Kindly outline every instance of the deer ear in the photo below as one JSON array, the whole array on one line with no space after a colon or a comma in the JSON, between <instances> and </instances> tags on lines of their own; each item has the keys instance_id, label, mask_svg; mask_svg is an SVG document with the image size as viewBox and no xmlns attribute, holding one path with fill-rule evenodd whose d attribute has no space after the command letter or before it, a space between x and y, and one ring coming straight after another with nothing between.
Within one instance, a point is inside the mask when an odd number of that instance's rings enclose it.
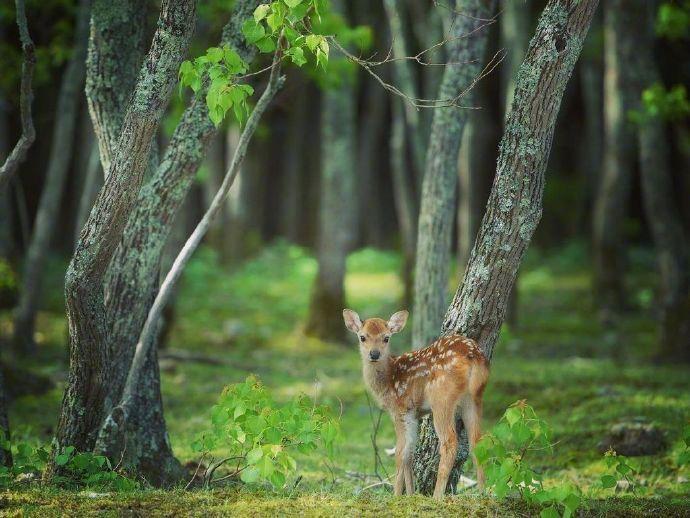
<instances>
[{"instance_id":1,"label":"deer ear","mask_svg":"<svg viewBox=\"0 0 690 518\"><path fill-rule=\"evenodd\" d=\"M353 333L358 333L361 329L363 324L358 314L350 309L343 309L343 316L346 327Z\"/></svg>"},{"instance_id":2,"label":"deer ear","mask_svg":"<svg viewBox=\"0 0 690 518\"><path fill-rule=\"evenodd\" d=\"M407 310L403 310L397 312L391 316L387 324L389 329L393 333L397 333L403 330L404 328L409 314Z\"/></svg>"}]
</instances>

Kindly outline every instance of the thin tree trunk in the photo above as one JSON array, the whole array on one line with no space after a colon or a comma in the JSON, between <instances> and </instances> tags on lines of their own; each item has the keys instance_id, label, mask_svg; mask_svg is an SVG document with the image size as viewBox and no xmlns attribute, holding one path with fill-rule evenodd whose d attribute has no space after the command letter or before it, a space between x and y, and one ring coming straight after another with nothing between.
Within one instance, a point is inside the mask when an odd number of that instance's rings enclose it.
<instances>
[{"instance_id":1,"label":"thin tree trunk","mask_svg":"<svg viewBox=\"0 0 690 518\"><path fill-rule=\"evenodd\" d=\"M205 98L208 85L204 85L188 106L172 136L159 166L139 194L122 239L110 266L107 284L107 311L109 327L109 348L112 359L106 413L121 400L125 384L135 351L136 342L158 289L160 261L177 212L187 196L196 173L206 154L209 144L218 131L209 118ZM182 471L170 448L163 415L155 344L148 344L146 361L140 378L141 387L136 389L137 397L130 407L124 429L112 428L113 420L101 430L96 449L118 462L122 456L124 465L143 474L150 482L159 485L167 485L177 480ZM236 3L231 19L224 29L220 45L228 45L236 49L248 64L253 60L254 51L245 46L241 26L252 13L258 4L258 0L243 0Z\"/></svg>"},{"instance_id":2,"label":"thin tree trunk","mask_svg":"<svg viewBox=\"0 0 690 518\"><path fill-rule=\"evenodd\" d=\"M655 245L660 282L660 329L657 359L667 362L690 362L690 251L679 211L675 201L673 181L668 153L668 141L663 120L657 116L647 116L640 122L638 132L642 191L645 211ZM637 10L637 23L632 26L638 46L635 70L638 74L637 103L639 107L644 88L662 82L653 54L654 35L653 30L655 4L651 3Z\"/></svg>"},{"instance_id":3,"label":"thin tree trunk","mask_svg":"<svg viewBox=\"0 0 690 518\"><path fill-rule=\"evenodd\" d=\"M355 241L356 230L355 221L356 174L350 158L355 156L355 100L353 80L345 75L338 87L326 88L323 93L321 109L321 144L322 148L321 169L321 190L318 241L317 245L318 271L312 291L309 314L306 329L307 334L328 340L344 340L345 331L340 314L345 302L344 284L347 255Z\"/></svg>"},{"instance_id":4,"label":"thin tree trunk","mask_svg":"<svg viewBox=\"0 0 690 518\"><path fill-rule=\"evenodd\" d=\"M70 370L57 431L57 452L68 445L75 446L79 452L92 450L106 409L114 364L108 345L109 332L104 295L104 284L106 271L124 231L126 222L136 205L137 196L161 119L177 79L179 67L186 52L193 31L196 15L196 2L192 0L164 0L150 50L141 68L138 81L125 114L117 144L110 149L104 138L101 153L109 165L104 186L87 221L66 275L65 290L70 336ZM98 102L90 102L91 112L104 115ZM99 28L94 20L92 24L92 37L99 38ZM121 17L123 13L109 12L111 16ZM111 5L98 5L106 11ZM113 129L103 126L104 132ZM47 475L52 475L54 465Z\"/></svg>"},{"instance_id":5,"label":"thin tree trunk","mask_svg":"<svg viewBox=\"0 0 690 518\"><path fill-rule=\"evenodd\" d=\"M0 369L0 441L10 441L11 437L10 432L10 428L8 416L8 410L6 392L4 378L2 371ZM0 444L0 466L11 467L13 462L11 450L4 447L3 444Z\"/></svg>"},{"instance_id":6,"label":"thin tree trunk","mask_svg":"<svg viewBox=\"0 0 690 518\"><path fill-rule=\"evenodd\" d=\"M303 158L306 154L307 141L304 137L308 130L308 113L311 108L310 103L312 99L308 85L304 84L300 90L295 92L296 98L292 107L288 121L288 133L286 139L285 162L284 172L282 180L282 216L280 224L280 233L293 243L297 243L299 239L301 184L305 164Z\"/></svg>"},{"instance_id":7,"label":"thin tree trunk","mask_svg":"<svg viewBox=\"0 0 690 518\"><path fill-rule=\"evenodd\" d=\"M25 11L25 0L15 0L16 19L22 48L22 69L20 87L20 114L22 130L19 140L0 168L0 192L4 190L9 180L15 173L19 166L25 159L29 149L35 140L35 132L32 115L32 106L33 96L32 83L35 60L34 45L29 33Z\"/></svg>"},{"instance_id":8,"label":"thin tree trunk","mask_svg":"<svg viewBox=\"0 0 690 518\"><path fill-rule=\"evenodd\" d=\"M80 0L76 20L72 55L63 76L57 103L52 143L45 180L37 212L35 223L24 266L18 306L15 311L13 344L15 355L25 356L35 352L36 346L34 336L35 319L41 292L42 278L51 241L54 234L66 177L72 156L76 121L78 114L84 80L85 62L88 37L91 0Z\"/></svg>"},{"instance_id":9,"label":"thin tree trunk","mask_svg":"<svg viewBox=\"0 0 690 518\"><path fill-rule=\"evenodd\" d=\"M541 216L544 179L557 116L565 88L573 70L597 5L597 0L550 0L544 9L518 75L513 104L499 149L496 175L485 214L463 279L446 314L442 328L444 334L460 333L477 340L487 358L491 358L505 313L509 295L521 262ZM415 456L415 476L421 493L429 494L433 491L438 463L438 441L429 420L424 419ZM449 490L453 490L458 482L461 466L469 455L465 433L459 420L456 425L460 434L457 462L449 480Z\"/></svg>"},{"instance_id":10,"label":"thin tree trunk","mask_svg":"<svg viewBox=\"0 0 690 518\"><path fill-rule=\"evenodd\" d=\"M604 78L604 151L601 177L595 202L593 227L594 289L602 318L608 320L613 313L625 306L625 227L626 207L630 193L635 155L635 135L628 118L628 112L634 104L634 79L629 70L637 58L638 47L636 37L630 26L636 10L642 5L638 2L634 8L622 0L608 0L604 4L605 73Z\"/></svg>"},{"instance_id":11,"label":"thin tree trunk","mask_svg":"<svg viewBox=\"0 0 690 518\"><path fill-rule=\"evenodd\" d=\"M382 224L385 216L381 202L382 198L379 179L381 172L385 167L380 145L381 137L385 130L387 115L387 98L386 91L377 84L368 81L365 88L364 112L368 117L368 123L361 126L358 130L358 186L359 234L363 242L369 246L382 247L386 244L385 231Z\"/></svg>"},{"instance_id":12,"label":"thin tree trunk","mask_svg":"<svg viewBox=\"0 0 690 518\"><path fill-rule=\"evenodd\" d=\"M415 278L412 342L414 348L425 346L437 334L438 324L442 318L447 299L447 290L456 194L458 155L463 132L468 115L467 110L457 107L435 109L433 119L422 190L418 229ZM456 3L455 10L448 11L454 16L448 52L448 61L438 95L440 99L454 98L472 83L481 71L481 62L488 34L487 19L492 15L494 2L485 0L463 0Z\"/></svg>"},{"instance_id":13,"label":"thin tree trunk","mask_svg":"<svg viewBox=\"0 0 690 518\"><path fill-rule=\"evenodd\" d=\"M248 176L253 172L246 166L241 168L230 190L226 204L228 219L226 242L227 249L226 254L229 264L238 265L248 252L249 241L256 236L256 227L249 226L250 213L250 204L257 201L257 197L252 195L250 182ZM226 147L226 170L231 166L240 135L239 128L233 125L227 131L225 135Z\"/></svg>"}]
</instances>

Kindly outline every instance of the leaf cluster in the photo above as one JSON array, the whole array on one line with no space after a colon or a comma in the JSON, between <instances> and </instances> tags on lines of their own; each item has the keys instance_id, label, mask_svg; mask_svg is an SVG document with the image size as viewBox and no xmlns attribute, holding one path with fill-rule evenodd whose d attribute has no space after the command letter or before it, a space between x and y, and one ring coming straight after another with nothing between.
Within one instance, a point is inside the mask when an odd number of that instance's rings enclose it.
<instances>
[{"instance_id":1,"label":"leaf cluster","mask_svg":"<svg viewBox=\"0 0 690 518\"><path fill-rule=\"evenodd\" d=\"M323 448L329 457L334 455L334 444L340 433L338 424L327 407L315 405L306 395L300 395L280 407L275 403L264 385L255 376L250 376L244 382L228 386L223 391L217 404L211 410L211 428L202 433L192 445L192 449L205 455L211 455L214 450L222 449L229 453L226 459L235 469L230 475L239 475L241 480L247 484L268 481L275 487L283 487L287 477L297 469L297 463L294 456L296 452L307 453Z\"/></svg>"},{"instance_id":2,"label":"leaf cluster","mask_svg":"<svg viewBox=\"0 0 690 518\"><path fill-rule=\"evenodd\" d=\"M632 476L636 471L629 463L627 456L617 454L613 449L609 449L604 455L605 464L609 471L600 477L601 485L602 489L606 489L615 488L622 479L627 482L634 488Z\"/></svg>"},{"instance_id":3,"label":"leaf cluster","mask_svg":"<svg viewBox=\"0 0 690 518\"><path fill-rule=\"evenodd\" d=\"M477 443L474 452L478 463L484 467L487 485L500 500L510 496L518 496L528 502L542 506L541 517L572 516L582 503L582 492L575 484L565 484L552 488L544 488L542 476L525 460L529 453L539 450L553 451L551 440L551 431L546 422L539 418L531 406L521 399L508 408L496 426Z\"/></svg>"},{"instance_id":4,"label":"leaf cluster","mask_svg":"<svg viewBox=\"0 0 690 518\"><path fill-rule=\"evenodd\" d=\"M60 472L50 479L57 487L78 488L82 487L95 488L100 490L131 491L138 487L137 482L126 477L114 469L107 457L89 452L78 453L72 445L65 448L55 456L55 463ZM0 442L0 447L12 452L13 462L11 467L0 466L0 487L5 488L13 487L21 481L22 475L40 474L48 462L50 455L47 447L43 446L35 447L25 441L14 444L3 438Z\"/></svg>"},{"instance_id":5,"label":"leaf cluster","mask_svg":"<svg viewBox=\"0 0 690 518\"><path fill-rule=\"evenodd\" d=\"M657 35L673 40L687 38L690 34L690 1L687 0L681 3L671 2L665 2L659 6L655 23L655 30Z\"/></svg>"}]
</instances>

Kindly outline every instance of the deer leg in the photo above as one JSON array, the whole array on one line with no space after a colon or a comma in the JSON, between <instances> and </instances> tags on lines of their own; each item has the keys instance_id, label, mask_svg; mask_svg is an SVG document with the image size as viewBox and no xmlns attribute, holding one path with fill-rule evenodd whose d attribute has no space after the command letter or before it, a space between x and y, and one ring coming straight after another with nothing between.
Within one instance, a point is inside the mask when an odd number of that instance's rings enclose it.
<instances>
[{"instance_id":1,"label":"deer leg","mask_svg":"<svg viewBox=\"0 0 690 518\"><path fill-rule=\"evenodd\" d=\"M468 395L463 400L462 407L462 417L464 425L467 431L469 445L473 460L477 473L478 488L481 490L484 488L485 480L483 469L478 462L474 453L475 446L481 436L482 397L473 397Z\"/></svg>"},{"instance_id":2,"label":"deer leg","mask_svg":"<svg viewBox=\"0 0 690 518\"><path fill-rule=\"evenodd\" d=\"M443 499L445 492L449 476L455 462L457 450L457 440L454 415L455 407L446 404L438 408L432 408L434 427L439 440L440 459L439 464L436 483L433 495L435 499L439 500Z\"/></svg>"},{"instance_id":3,"label":"deer leg","mask_svg":"<svg viewBox=\"0 0 690 518\"><path fill-rule=\"evenodd\" d=\"M403 450L402 461L404 471L405 485L407 494L411 495L415 492L412 468L412 463L414 451L417 442L418 434L418 429L419 423L414 414L409 413L404 416L405 432L405 445Z\"/></svg>"},{"instance_id":4,"label":"deer leg","mask_svg":"<svg viewBox=\"0 0 690 518\"><path fill-rule=\"evenodd\" d=\"M396 466L396 474L394 486L394 495L399 496L403 494L403 489L405 481L405 472L403 459L406 440L405 427L402 419L395 417L394 422L396 437L396 446L395 450Z\"/></svg>"}]
</instances>

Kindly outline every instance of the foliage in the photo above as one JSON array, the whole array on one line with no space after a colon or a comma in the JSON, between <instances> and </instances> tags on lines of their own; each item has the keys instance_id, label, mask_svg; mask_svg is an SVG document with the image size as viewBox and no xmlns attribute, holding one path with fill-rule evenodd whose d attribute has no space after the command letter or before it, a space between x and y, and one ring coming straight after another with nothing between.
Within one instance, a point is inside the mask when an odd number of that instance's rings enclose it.
<instances>
[{"instance_id":1,"label":"foliage","mask_svg":"<svg viewBox=\"0 0 690 518\"><path fill-rule=\"evenodd\" d=\"M250 376L244 382L228 386L224 389L218 403L213 407L211 415L211 429L201 434L191 447L196 451L207 455L223 445L229 452L227 459L237 466L231 475L239 474L242 481L249 484L267 480L275 487L284 487L287 476L298 468L293 452L309 453L322 446L330 457L334 454L334 443L339 434L338 424L331 416L327 407L315 405L309 398L303 395L294 398L285 405L277 406L266 389L257 378Z\"/></svg>"},{"instance_id":2,"label":"foliage","mask_svg":"<svg viewBox=\"0 0 690 518\"><path fill-rule=\"evenodd\" d=\"M686 0L682 3L670 2L664 2L659 8L655 25L656 34L671 39L678 39L687 38L690 33L690 1Z\"/></svg>"},{"instance_id":3,"label":"foliage","mask_svg":"<svg viewBox=\"0 0 690 518\"><path fill-rule=\"evenodd\" d=\"M310 20L312 16L319 17L326 5L323 0L277 0L269 4L260 4L254 12L253 17L246 20L242 28L242 32L248 44L255 46L262 53L271 53L280 47L283 56L290 58L291 62L300 67L307 62L307 56L312 55L318 66L325 68L328 62L329 46L325 35L312 33ZM209 110L209 116L215 125L219 125L229 109L233 108L234 115L241 124L248 114L247 100L253 93L253 89L250 85L239 82L246 77L249 66L235 50L226 45L222 48L216 47L209 48L204 55L198 57L192 61L185 60L180 67L180 76L181 86L189 86L195 94L200 90L204 82L208 81L208 91L205 99Z\"/></svg>"},{"instance_id":4,"label":"foliage","mask_svg":"<svg viewBox=\"0 0 690 518\"><path fill-rule=\"evenodd\" d=\"M634 488L632 475L635 471L629 462L628 458L622 455L618 455L612 448L605 452L604 458L606 466L611 471L602 475L600 479L602 488L603 489L615 488L623 480L628 483L631 488Z\"/></svg>"},{"instance_id":5,"label":"foliage","mask_svg":"<svg viewBox=\"0 0 690 518\"><path fill-rule=\"evenodd\" d=\"M642 94L642 106L640 110L630 112L630 119L636 123L643 123L652 118L659 118L662 120L675 121L683 119L690 115L690 102L687 96L687 91L684 85L676 85L670 89L666 89L663 84L657 83L645 89Z\"/></svg>"},{"instance_id":6,"label":"foliage","mask_svg":"<svg viewBox=\"0 0 690 518\"><path fill-rule=\"evenodd\" d=\"M517 494L526 501L544 506L541 517L559 516L561 509L565 518L570 516L581 506L582 496L580 489L573 484L564 484L548 489L544 487L542 476L525 462L526 455L536 450L552 451L551 432L546 422L538 418L533 408L522 399L508 407L500 421L489 434L485 434L475 447L477 462L483 466L486 474L487 487L491 488L499 499L503 499L512 494Z\"/></svg>"},{"instance_id":7,"label":"foliage","mask_svg":"<svg viewBox=\"0 0 690 518\"><path fill-rule=\"evenodd\" d=\"M112 468L110 461L106 457L89 452L77 453L74 447L70 446L66 448L60 453L56 455L55 464L62 469L52 480L56 486L66 488L88 487L102 490L129 491L136 489L139 485L134 481L124 476ZM12 450L13 465L9 467L0 466L0 487L6 488L14 486L21 482L22 475L38 475L46 465L50 454L45 446L33 446L27 442L19 442L13 445L8 440L1 440L0 446L6 450Z\"/></svg>"}]
</instances>

